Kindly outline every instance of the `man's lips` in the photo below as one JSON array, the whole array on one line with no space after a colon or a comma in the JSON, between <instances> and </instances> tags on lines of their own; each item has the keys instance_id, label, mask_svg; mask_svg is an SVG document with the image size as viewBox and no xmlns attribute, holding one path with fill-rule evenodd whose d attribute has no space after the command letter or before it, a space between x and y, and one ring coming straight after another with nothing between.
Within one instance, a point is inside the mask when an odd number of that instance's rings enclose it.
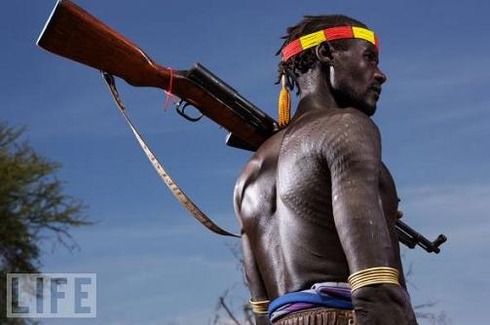
<instances>
[{"instance_id":1,"label":"man's lips","mask_svg":"<svg viewBox=\"0 0 490 325\"><path fill-rule=\"evenodd\" d=\"M374 92L375 93L377 98L376 99L376 100L379 99L379 98L381 94L382 90L380 86L373 86L369 88L371 89L370 90Z\"/></svg>"},{"instance_id":2,"label":"man's lips","mask_svg":"<svg viewBox=\"0 0 490 325\"><path fill-rule=\"evenodd\" d=\"M380 95L382 90L380 86L374 86L370 87L370 89L378 94L378 96Z\"/></svg>"}]
</instances>

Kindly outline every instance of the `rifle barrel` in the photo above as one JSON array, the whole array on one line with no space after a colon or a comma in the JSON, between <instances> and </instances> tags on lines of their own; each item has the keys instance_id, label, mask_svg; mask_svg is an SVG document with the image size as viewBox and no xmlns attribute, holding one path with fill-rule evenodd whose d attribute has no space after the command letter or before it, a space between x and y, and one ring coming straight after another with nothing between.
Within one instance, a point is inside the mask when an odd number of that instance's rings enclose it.
<instances>
[{"instance_id":1,"label":"rifle barrel","mask_svg":"<svg viewBox=\"0 0 490 325\"><path fill-rule=\"evenodd\" d=\"M429 253L433 252L437 254L440 252L440 245L447 241L447 237L441 233L437 239L432 242L412 228L405 223L398 219L395 226L399 240L403 244L410 248L414 248L417 244Z\"/></svg>"}]
</instances>

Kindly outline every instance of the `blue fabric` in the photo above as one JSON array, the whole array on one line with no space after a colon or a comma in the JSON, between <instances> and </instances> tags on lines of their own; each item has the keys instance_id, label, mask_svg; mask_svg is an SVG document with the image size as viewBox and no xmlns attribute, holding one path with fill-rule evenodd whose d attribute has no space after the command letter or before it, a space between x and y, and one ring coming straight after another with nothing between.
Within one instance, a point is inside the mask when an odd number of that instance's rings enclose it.
<instances>
[{"instance_id":1,"label":"blue fabric","mask_svg":"<svg viewBox=\"0 0 490 325\"><path fill-rule=\"evenodd\" d=\"M268 310L270 316L273 312L279 308L287 304L298 303L309 303L317 305L331 308L344 309L353 309L353 305L351 300L347 298L342 299L341 297L333 297L325 295L320 295L315 293L301 292L291 292L293 293L288 293L273 300L270 304Z\"/></svg>"}]
</instances>

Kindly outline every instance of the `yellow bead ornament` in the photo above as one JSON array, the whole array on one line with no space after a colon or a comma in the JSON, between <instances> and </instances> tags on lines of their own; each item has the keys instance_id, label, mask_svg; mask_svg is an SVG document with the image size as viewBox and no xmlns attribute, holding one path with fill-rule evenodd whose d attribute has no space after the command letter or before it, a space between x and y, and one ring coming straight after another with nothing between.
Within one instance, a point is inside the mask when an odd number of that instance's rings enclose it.
<instances>
[{"instance_id":1,"label":"yellow bead ornament","mask_svg":"<svg viewBox=\"0 0 490 325\"><path fill-rule=\"evenodd\" d=\"M287 86L287 78L285 74L282 74L281 79L281 89L278 102L279 128L283 128L290 122L291 100L289 88Z\"/></svg>"}]
</instances>

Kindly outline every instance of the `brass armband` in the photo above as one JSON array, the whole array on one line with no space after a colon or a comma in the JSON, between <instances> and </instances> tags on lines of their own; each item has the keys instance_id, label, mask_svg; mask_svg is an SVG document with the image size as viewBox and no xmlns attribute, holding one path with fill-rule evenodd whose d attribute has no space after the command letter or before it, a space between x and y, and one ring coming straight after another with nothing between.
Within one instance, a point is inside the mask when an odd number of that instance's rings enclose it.
<instances>
[{"instance_id":1,"label":"brass armband","mask_svg":"<svg viewBox=\"0 0 490 325\"><path fill-rule=\"evenodd\" d=\"M390 284L400 285L399 280L399 272L397 269L390 267L372 267L353 273L347 278L351 288L351 292L368 285L389 283Z\"/></svg>"},{"instance_id":2,"label":"brass armband","mask_svg":"<svg viewBox=\"0 0 490 325\"><path fill-rule=\"evenodd\" d=\"M268 309L270 301L271 300L256 301L252 301L250 298L249 302L252 308L253 313L257 314L266 315L268 314Z\"/></svg>"}]
</instances>

